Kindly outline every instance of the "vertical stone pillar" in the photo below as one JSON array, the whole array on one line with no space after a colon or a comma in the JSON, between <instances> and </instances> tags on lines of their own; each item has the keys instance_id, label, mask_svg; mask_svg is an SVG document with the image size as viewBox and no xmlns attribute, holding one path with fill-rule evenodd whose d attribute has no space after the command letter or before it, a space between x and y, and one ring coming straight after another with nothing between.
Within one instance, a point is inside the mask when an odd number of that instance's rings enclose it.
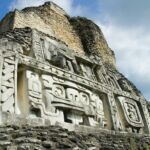
<instances>
[{"instance_id":1,"label":"vertical stone pillar","mask_svg":"<svg viewBox=\"0 0 150 150\"><path fill-rule=\"evenodd\" d=\"M2 73L2 66L3 62L2 49L0 49L0 92L2 87L1 83ZM2 109L1 102L2 100L1 91L0 93L0 124L2 124Z\"/></svg>"},{"instance_id":2,"label":"vertical stone pillar","mask_svg":"<svg viewBox=\"0 0 150 150\"><path fill-rule=\"evenodd\" d=\"M10 56L12 57L4 57L2 72L2 76L1 80L2 78L1 85L2 85L1 90L2 102L1 100L2 111L6 112L10 111L8 112L14 113L14 109L15 95L15 65L14 60L15 62L14 58L15 60L14 56Z\"/></svg>"},{"instance_id":3,"label":"vertical stone pillar","mask_svg":"<svg viewBox=\"0 0 150 150\"><path fill-rule=\"evenodd\" d=\"M113 126L114 130L122 130L123 129L122 126L119 114L118 112L116 103L113 93L109 92L108 93L108 99L110 107L110 108L112 119Z\"/></svg>"},{"instance_id":4,"label":"vertical stone pillar","mask_svg":"<svg viewBox=\"0 0 150 150\"><path fill-rule=\"evenodd\" d=\"M148 111L146 100L143 98L141 98L140 102L143 110L144 116L145 117L144 122L145 122L147 126L147 130L146 133L150 134L150 115Z\"/></svg>"},{"instance_id":5,"label":"vertical stone pillar","mask_svg":"<svg viewBox=\"0 0 150 150\"><path fill-rule=\"evenodd\" d=\"M37 60L42 61L44 60L44 51L43 53L44 47L44 41L45 40L41 39L36 30L33 30L32 33L32 47L34 54L34 55Z\"/></svg>"},{"instance_id":6,"label":"vertical stone pillar","mask_svg":"<svg viewBox=\"0 0 150 150\"><path fill-rule=\"evenodd\" d=\"M17 84L17 65L15 53L8 51L8 53L6 53L0 56L3 59L0 59L0 82L1 88L0 92L1 102L0 100L1 113L6 112L12 114L16 113L15 112L15 100L17 97L17 92L16 88ZM1 117L2 120L0 121L3 122L3 118Z\"/></svg>"}]
</instances>

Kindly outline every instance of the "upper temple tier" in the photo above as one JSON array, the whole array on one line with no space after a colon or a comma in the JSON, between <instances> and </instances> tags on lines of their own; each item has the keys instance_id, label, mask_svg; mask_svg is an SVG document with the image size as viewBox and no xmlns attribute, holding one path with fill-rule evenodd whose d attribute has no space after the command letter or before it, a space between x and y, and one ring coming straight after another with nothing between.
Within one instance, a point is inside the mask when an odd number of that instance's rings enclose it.
<instances>
[{"instance_id":1,"label":"upper temple tier","mask_svg":"<svg viewBox=\"0 0 150 150\"><path fill-rule=\"evenodd\" d=\"M62 8L51 2L48 2L43 5L38 7L32 7L26 8L20 11L18 10L8 13L0 23L0 125L15 124L50 125L61 125L71 130L86 129L103 130L123 132L146 133L150 133L150 106L141 93L135 86L118 71L115 65L115 59L113 51L109 48L105 39L99 27L91 21L85 18L80 17L72 18L68 16Z\"/></svg>"},{"instance_id":2,"label":"upper temple tier","mask_svg":"<svg viewBox=\"0 0 150 150\"><path fill-rule=\"evenodd\" d=\"M38 7L32 7L26 8L20 11L18 10L14 10L16 11L10 13L1 21L0 26L0 33L3 32L17 28L21 28L28 27L36 29L42 32L51 36L53 36L62 41L70 48L81 55L86 55L84 54L90 55L95 53L95 54L99 55L106 64L111 64L114 68L115 66L115 59L114 52L109 48L107 43L99 27L91 21L85 18L75 17L77 18L72 18L67 15L64 10L55 4L51 2L48 2L43 5Z\"/></svg>"}]
</instances>

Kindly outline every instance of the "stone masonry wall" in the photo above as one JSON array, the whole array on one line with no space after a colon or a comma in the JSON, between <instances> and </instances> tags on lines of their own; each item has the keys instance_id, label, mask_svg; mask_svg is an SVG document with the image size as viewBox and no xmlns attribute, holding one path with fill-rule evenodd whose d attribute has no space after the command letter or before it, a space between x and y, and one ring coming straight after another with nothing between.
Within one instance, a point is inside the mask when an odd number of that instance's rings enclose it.
<instances>
[{"instance_id":1,"label":"stone masonry wall","mask_svg":"<svg viewBox=\"0 0 150 150\"><path fill-rule=\"evenodd\" d=\"M101 57L105 63L112 64L112 66L115 66L115 59L114 52L110 49L108 45L100 28L90 20L86 19L88 18L78 17L74 17L70 19L70 21L75 30L78 34L81 40L85 51L89 54L95 54Z\"/></svg>"},{"instance_id":2,"label":"stone masonry wall","mask_svg":"<svg viewBox=\"0 0 150 150\"><path fill-rule=\"evenodd\" d=\"M35 28L42 32L56 37L59 39L60 39L65 42L68 46L81 54L84 54L84 52L82 44L80 39L76 33L73 29L73 27L71 26L67 16L65 15L59 14L55 11L48 5L45 6L43 8L43 6L36 8L27 8L21 11L16 11L15 14L15 19L13 28L23 28L27 26L33 28Z\"/></svg>"},{"instance_id":3,"label":"stone masonry wall","mask_svg":"<svg viewBox=\"0 0 150 150\"><path fill-rule=\"evenodd\" d=\"M78 133L70 131L69 131L58 126L38 127L25 126L27 125L23 126L24 127L14 126L0 127L0 150L61 150L114 150L149 150L150 148L150 137L145 135L133 135L107 133L107 132L96 133L90 134L92 133Z\"/></svg>"},{"instance_id":4,"label":"stone masonry wall","mask_svg":"<svg viewBox=\"0 0 150 150\"><path fill-rule=\"evenodd\" d=\"M68 47L72 49L80 55L85 55L86 52L87 54L87 50L93 52L96 50L100 55L101 56L103 61L113 67L115 67L115 57L113 51L109 48L107 43L103 35L103 34L97 25L96 25L91 21L84 18L72 18L65 13L65 11L51 2L48 2L41 6L37 7L32 7L26 8L20 11L16 10L12 13L7 16L9 17L5 17L1 23L0 21L0 28L1 26L0 32L4 32L8 30L11 30L15 28L23 28L27 27L34 28L45 33L55 37L65 42L68 46ZM13 26L6 20L10 19L13 24ZM90 38L89 39L88 41L83 40L86 38ZM78 23L78 27L76 26ZM80 31L78 30L80 27Z\"/></svg>"}]
</instances>

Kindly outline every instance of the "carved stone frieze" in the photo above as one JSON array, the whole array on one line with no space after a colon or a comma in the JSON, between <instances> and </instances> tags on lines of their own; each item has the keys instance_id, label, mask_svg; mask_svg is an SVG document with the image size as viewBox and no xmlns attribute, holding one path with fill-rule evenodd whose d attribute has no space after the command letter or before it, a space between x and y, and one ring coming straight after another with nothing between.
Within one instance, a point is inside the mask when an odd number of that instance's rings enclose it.
<instances>
[{"instance_id":1,"label":"carved stone frieze","mask_svg":"<svg viewBox=\"0 0 150 150\"><path fill-rule=\"evenodd\" d=\"M16 94L15 89L16 83L15 85L16 79L16 64L14 55L9 54L11 55L9 57L5 57L4 55L3 62L0 62L4 65L2 65L1 84L1 108L2 112L7 112L14 113L15 111L15 97L16 99L15 94Z\"/></svg>"},{"instance_id":2,"label":"carved stone frieze","mask_svg":"<svg viewBox=\"0 0 150 150\"><path fill-rule=\"evenodd\" d=\"M123 130L123 128L121 122L121 121L118 110L117 109L117 105L115 101L114 95L112 93L108 93L108 97L110 106L111 113L113 122L113 126L115 130Z\"/></svg>"},{"instance_id":3,"label":"carved stone frieze","mask_svg":"<svg viewBox=\"0 0 150 150\"><path fill-rule=\"evenodd\" d=\"M132 90L130 86L128 85L127 81L121 78L121 79L118 80L118 82L120 86L122 89L123 90L129 92L133 91Z\"/></svg>"},{"instance_id":4,"label":"carved stone frieze","mask_svg":"<svg viewBox=\"0 0 150 150\"><path fill-rule=\"evenodd\" d=\"M143 122L138 106L136 102L131 99L125 98L126 97L121 97L119 96L118 98L121 104L122 108L123 109L126 120L130 125L137 127L143 127Z\"/></svg>"},{"instance_id":5,"label":"carved stone frieze","mask_svg":"<svg viewBox=\"0 0 150 150\"><path fill-rule=\"evenodd\" d=\"M43 117L47 119L49 119L56 116L55 120L60 119L56 117L61 113L61 121L66 120L67 122L71 122L77 124L85 124L93 126L98 126L102 128L106 127L107 125L107 119L105 114L104 113L104 107L103 100L101 100L98 94L94 92L93 92L86 88L78 85L69 81L62 80L62 79L52 75L42 74L41 76L38 72L27 70L25 70L26 74L27 82L27 96L26 100L30 101L29 102L27 106L31 117ZM66 111L68 111L67 115Z\"/></svg>"},{"instance_id":6,"label":"carved stone frieze","mask_svg":"<svg viewBox=\"0 0 150 150\"><path fill-rule=\"evenodd\" d=\"M0 52L0 90L1 88L0 97L0 111L22 116L26 118L34 119L37 118L48 120L51 124L64 123L70 123L80 125L84 125L112 130L122 131L143 132L150 131L149 114L144 99L142 102L139 96L134 94L132 86L127 84L127 81L121 79L121 75L115 73L117 72L106 67L100 57L96 57L94 54L89 56L88 55L80 56L71 49L63 42L53 37L42 33L37 30L31 30L32 34L31 33L32 44L28 38L27 51L23 45L23 44L12 41L6 38L0 39L0 45L2 50ZM1 122L3 123L3 118Z\"/></svg>"},{"instance_id":7,"label":"carved stone frieze","mask_svg":"<svg viewBox=\"0 0 150 150\"><path fill-rule=\"evenodd\" d=\"M120 114L118 115L122 116L121 121L122 119L122 123L124 127L124 128L130 132L141 133L143 132L144 122L143 117L142 119L143 112L140 113L140 111L139 107L140 103L126 97L118 96L117 98L119 101L118 109ZM145 127L145 132L147 129L147 127Z\"/></svg>"},{"instance_id":8,"label":"carved stone frieze","mask_svg":"<svg viewBox=\"0 0 150 150\"><path fill-rule=\"evenodd\" d=\"M19 63L22 64L32 67L36 69L37 68L37 64L38 64L38 69L44 72L46 72L54 74L58 76L63 77L63 78L72 80L72 82L75 82L81 84L85 86L88 86L93 88L97 90L99 89L100 90L103 92L108 93L106 92L111 90L116 94L120 94L118 95L126 96L133 99L138 100L140 99L137 96L129 94L129 93L122 91L119 89L117 89L113 88L106 84L107 85L102 84L98 82L93 81L86 78L83 78L83 77L76 74L72 74L72 73L65 70L63 70L54 66L53 66L49 64L49 65L43 62L44 63L40 62L37 63L35 59L26 56L26 57L22 55L19 55L21 56L17 59L19 59Z\"/></svg>"},{"instance_id":9,"label":"carved stone frieze","mask_svg":"<svg viewBox=\"0 0 150 150\"><path fill-rule=\"evenodd\" d=\"M35 56L36 59L40 61L44 60L44 53L43 49L44 41L41 37L40 39L40 35L39 37L36 30L33 30L32 35L33 37L32 44L33 42L32 46L33 52Z\"/></svg>"}]
</instances>

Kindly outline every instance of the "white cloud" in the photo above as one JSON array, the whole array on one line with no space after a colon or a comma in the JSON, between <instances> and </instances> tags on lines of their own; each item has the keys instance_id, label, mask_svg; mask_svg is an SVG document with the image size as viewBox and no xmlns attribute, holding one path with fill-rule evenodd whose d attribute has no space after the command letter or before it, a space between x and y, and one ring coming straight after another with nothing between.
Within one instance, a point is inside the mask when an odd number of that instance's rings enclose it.
<instances>
[{"instance_id":1,"label":"white cloud","mask_svg":"<svg viewBox=\"0 0 150 150\"><path fill-rule=\"evenodd\" d=\"M147 92L150 87L150 33L143 27L127 28L122 28L121 26L114 24L102 24L99 22L100 27L101 27L108 42L110 47L114 50L116 55L117 61L117 65L120 71L123 73L132 81L144 92L147 97L150 97L150 94Z\"/></svg>"}]
</instances>

